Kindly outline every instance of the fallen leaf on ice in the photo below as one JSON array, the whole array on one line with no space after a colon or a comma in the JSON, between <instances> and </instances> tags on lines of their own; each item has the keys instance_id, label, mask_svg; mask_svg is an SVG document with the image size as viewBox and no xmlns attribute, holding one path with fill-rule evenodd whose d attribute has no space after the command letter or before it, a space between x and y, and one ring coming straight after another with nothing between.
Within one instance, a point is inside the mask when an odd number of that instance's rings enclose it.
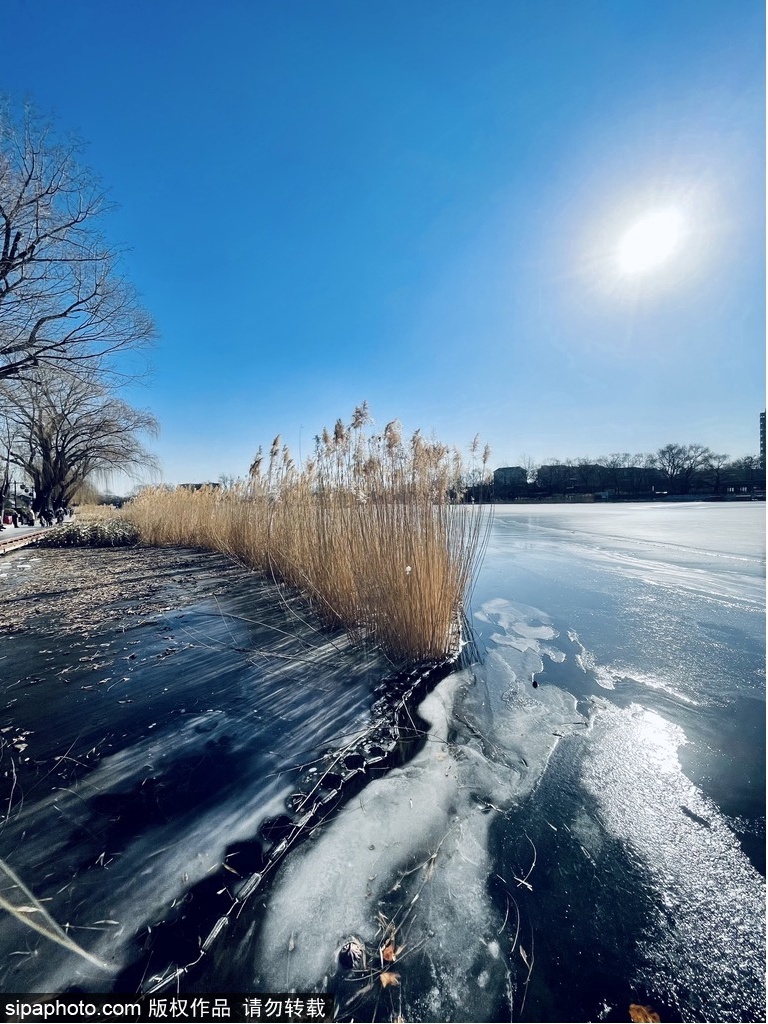
<instances>
[{"instance_id":1,"label":"fallen leaf on ice","mask_svg":"<svg viewBox=\"0 0 768 1024\"><path fill-rule=\"evenodd\" d=\"M383 972L378 976L382 987L395 986L399 986L399 975L393 972Z\"/></svg>"},{"instance_id":2,"label":"fallen leaf on ice","mask_svg":"<svg viewBox=\"0 0 768 1024\"><path fill-rule=\"evenodd\" d=\"M638 1004L630 1004L629 1008L630 1020L639 1024L658 1024L660 1017L651 1007Z\"/></svg>"},{"instance_id":3,"label":"fallen leaf on ice","mask_svg":"<svg viewBox=\"0 0 768 1024\"><path fill-rule=\"evenodd\" d=\"M340 948L338 956L339 960L342 967L347 970L355 969L359 970L366 967L366 953L364 944L357 937L353 937Z\"/></svg>"}]
</instances>

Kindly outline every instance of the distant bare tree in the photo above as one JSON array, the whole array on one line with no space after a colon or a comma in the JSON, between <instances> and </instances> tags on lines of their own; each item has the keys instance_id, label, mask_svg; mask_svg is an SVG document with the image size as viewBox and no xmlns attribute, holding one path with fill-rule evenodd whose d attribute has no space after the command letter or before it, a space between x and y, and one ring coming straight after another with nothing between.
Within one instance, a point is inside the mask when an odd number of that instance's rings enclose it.
<instances>
[{"instance_id":1,"label":"distant bare tree","mask_svg":"<svg viewBox=\"0 0 768 1024\"><path fill-rule=\"evenodd\" d=\"M673 443L665 446L657 451L654 456L655 464L665 479L669 490L674 493L685 494L689 493L694 474L697 470L707 465L713 454L709 448L699 444L682 445Z\"/></svg>"},{"instance_id":2,"label":"distant bare tree","mask_svg":"<svg viewBox=\"0 0 768 1024\"><path fill-rule=\"evenodd\" d=\"M728 475L730 479L743 482L751 488L758 484L765 488L765 471L759 455L748 455L737 459L730 463L728 469Z\"/></svg>"},{"instance_id":3,"label":"distant bare tree","mask_svg":"<svg viewBox=\"0 0 768 1024\"><path fill-rule=\"evenodd\" d=\"M648 453L637 452L631 455L626 468L626 477L628 490L633 494L638 494L651 491L657 477L655 469L654 456Z\"/></svg>"},{"instance_id":4,"label":"distant bare tree","mask_svg":"<svg viewBox=\"0 0 768 1024\"><path fill-rule=\"evenodd\" d=\"M519 465L526 471L526 482L530 485L536 482L538 466L533 457L524 453L520 457Z\"/></svg>"},{"instance_id":5,"label":"distant bare tree","mask_svg":"<svg viewBox=\"0 0 768 1024\"><path fill-rule=\"evenodd\" d=\"M618 495L621 490L622 480L624 475L623 471L629 464L631 460L629 453L619 453L617 452L601 458L597 463L603 468L605 480L613 491Z\"/></svg>"},{"instance_id":6,"label":"distant bare tree","mask_svg":"<svg viewBox=\"0 0 768 1024\"><path fill-rule=\"evenodd\" d=\"M33 378L4 383L0 392L0 454L27 476L35 490L33 509L69 505L79 487L115 469L133 476L144 470L156 468L156 459L141 443L140 434L157 434L157 422L150 413L133 408L107 391L102 382L92 376L86 378L38 370Z\"/></svg>"},{"instance_id":7,"label":"distant bare tree","mask_svg":"<svg viewBox=\"0 0 768 1024\"><path fill-rule=\"evenodd\" d=\"M561 462L555 458L539 467L537 474L537 482L539 487L553 494L564 494L572 488L573 474L573 468L571 460Z\"/></svg>"},{"instance_id":8,"label":"distant bare tree","mask_svg":"<svg viewBox=\"0 0 768 1024\"><path fill-rule=\"evenodd\" d=\"M0 380L19 376L36 367L51 366L77 371L111 354L147 343L154 335L153 323L138 301L136 293L120 272L118 251L104 241L99 227L109 204L96 176L78 162L78 143L59 141L51 125L28 107L15 119L9 100L0 105Z\"/></svg>"},{"instance_id":9,"label":"distant bare tree","mask_svg":"<svg viewBox=\"0 0 768 1024\"><path fill-rule=\"evenodd\" d=\"M575 460L575 470L580 490L586 493L594 492L598 489L600 468L593 460L587 457L582 457Z\"/></svg>"},{"instance_id":10,"label":"distant bare tree","mask_svg":"<svg viewBox=\"0 0 768 1024\"><path fill-rule=\"evenodd\" d=\"M723 479L723 471L729 463L730 455L722 453L710 453L704 467L712 473L712 489L714 494L718 494L721 492Z\"/></svg>"}]
</instances>

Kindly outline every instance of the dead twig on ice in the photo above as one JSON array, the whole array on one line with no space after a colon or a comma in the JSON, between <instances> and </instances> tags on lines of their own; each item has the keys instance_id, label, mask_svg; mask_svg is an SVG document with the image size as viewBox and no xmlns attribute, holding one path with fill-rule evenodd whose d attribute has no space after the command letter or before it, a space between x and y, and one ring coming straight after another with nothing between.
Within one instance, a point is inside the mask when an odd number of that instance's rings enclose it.
<instances>
[{"instance_id":1,"label":"dead twig on ice","mask_svg":"<svg viewBox=\"0 0 768 1024\"><path fill-rule=\"evenodd\" d=\"M22 894L27 903L14 904L0 894L0 908L4 909L20 922L81 957L93 965L103 970L109 970L108 964L85 950L70 938L65 931L54 919L6 863L0 859L0 870Z\"/></svg>"},{"instance_id":2,"label":"dead twig on ice","mask_svg":"<svg viewBox=\"0 0 768 1024\"><path fill-rule=\"evenodd\" d=\"M533 849L533 860L526 874L521 879L517 876L513 876L518 883L518 887L525 886L530 891L532 891L533 887L527 880L530 876L536 864L537 852L534 844L526 832L525 835Z\"/></svg>"}]
</instances>

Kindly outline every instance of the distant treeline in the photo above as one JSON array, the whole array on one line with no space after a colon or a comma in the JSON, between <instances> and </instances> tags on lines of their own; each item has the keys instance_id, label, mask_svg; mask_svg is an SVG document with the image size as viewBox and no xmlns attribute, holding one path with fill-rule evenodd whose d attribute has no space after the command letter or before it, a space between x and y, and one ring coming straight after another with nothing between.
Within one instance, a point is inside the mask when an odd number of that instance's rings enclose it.
<instances>
[{"instance_id":1,"label":"distant treeline","mask_svg":"<svg viewBox=\"0 0 768 1024\"><path fill-rule=\"evenodd\" d=\"M698 444L668 444L654 453L614 453L596 460L585 458L554 460L538 465L527 459L525 466L500 467L491 474L476 473L468 482L466 500L496 501L561 499L576 496L591 496L596 500L649 499L667 496L711 496L720 498L763 497L765 492L765 467L760 457L751 455L735 459Z\"/></svg>"}]
</instances>

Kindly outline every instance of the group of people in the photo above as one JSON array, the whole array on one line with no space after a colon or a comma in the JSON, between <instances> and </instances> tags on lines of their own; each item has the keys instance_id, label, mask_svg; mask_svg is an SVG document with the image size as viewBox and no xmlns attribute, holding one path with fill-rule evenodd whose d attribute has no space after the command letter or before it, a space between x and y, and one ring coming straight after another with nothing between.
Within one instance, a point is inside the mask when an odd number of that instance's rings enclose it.
<instances>
[{"instance_id":1,"label":"group of people","mask_svg":"<svg viewBox=\"0 0 768 1024\"><path fill-rule=\"evenodd\" d=\"M0 530L4 530L10 526L17 528L21 526L36 526L36 516L29 507L23 509L7 509L1 518L0 525ZM60 507L53 509L47 507L38 512L37 517L41 526L51 526L55 523L60 525L72 515L72 509Z\"/></svg>"},{"instance_id":2,"label":"group of people","mask_svg":"<svg viewBox=\"0 0 768 1024\"><path fill-rule=\"evenodd\" d=\"M40 524L46 526L51 526L55 523L59 525L63 523L65 519L71 516L73 510L61 507L55 509L47 508L40 511L39 514Z\"/></svg>"}]
</instances>

